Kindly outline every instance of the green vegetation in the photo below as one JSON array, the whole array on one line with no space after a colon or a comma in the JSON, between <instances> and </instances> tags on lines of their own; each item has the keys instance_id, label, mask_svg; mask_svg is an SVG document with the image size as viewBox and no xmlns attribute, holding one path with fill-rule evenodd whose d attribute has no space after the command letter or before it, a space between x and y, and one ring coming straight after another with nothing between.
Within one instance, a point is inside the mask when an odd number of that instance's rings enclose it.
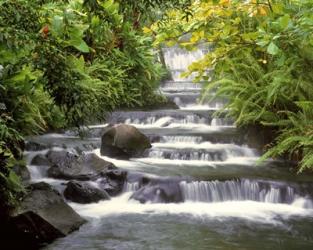
<instances>
[{"instance_id":1,"label":"green vegetation","mask_svg":"<svg viewBox=\"0 0 313 250\"><path fill-rule=\"evenodd\" d=\"M177 43L187 49L195 49L199 43L209 43L213 50L202 59L190 65L188 74L195 72L199 73L196 80L209 80L208 68L214 70L213 80L206 87L207 91L217 89L217 94L228 98L230 103L225 107L230 110L229 115L234 118L238 126L259 125L269 127L278 133L276 138L267 148L264 158L287 155L294 160L299 160L299 172L313 168L313 75L312 71L313 61L313 2L309 0L268 1L256 0L245 1L235 0L217 0L213 1L194 1L190 9L193 14L189 21L181 18L186 14L180 11L170 11L166 22L158 22L146 29L147 33L157 34L155 45L165 44L169 46ZM182 39L181 34L190 34L189 39Z\"/></svg>"},{"instance_id":2,"label":"green vegetation","mask_svg":"<svg viewBox=\"0 0 313 250\"><path fill-rule=\"evenodd\" d=\"M49 130L97 122L105 117L105 113L118 108L141 107L153 106L164 102L165 98L156 92L161 78L167 72L158 61L152 46L152 39L143 33L141 27L157 16L162 9L180 5L186 1L124 1L102 0L31 0L0 0L0 198L1 202L0 211L5 213L10 207L15 205L17 195L22 189L11 168L21 159L24 146L23 136L35 134Z\"/></svg>"}]
</instances>

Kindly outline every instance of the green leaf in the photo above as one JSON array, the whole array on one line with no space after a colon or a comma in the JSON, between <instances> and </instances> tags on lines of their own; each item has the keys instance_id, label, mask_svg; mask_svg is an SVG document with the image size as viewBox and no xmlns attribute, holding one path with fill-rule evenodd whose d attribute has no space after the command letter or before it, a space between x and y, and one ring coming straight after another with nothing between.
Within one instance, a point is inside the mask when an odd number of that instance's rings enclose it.
<instances>
[{"instance_id":1,"label":"green leaf","mask_svg":"<svg viewBox=\"0 0 313 250\"><path fill-rule=\"evenodd\" d=\"M256 44L262 47L266 47L264 46L268 45L269 41L267 40L259 40Z\"/></svg>"},{"instance_id":2,"label":"green leaf","mask_svg":"<svg viewBox=\"0 0 313 250\"><path fill-rule=\"evenodd\" d=\"M283 30L287 28L289 24L290 20L290 16L287 14L283 16L284 17L279 18L279 24L280 26Z\"/></svg>"},{"instance_id":3,"label":"green leaf","mask_svg":"<svg viewBox=\"0 0 313 250\"><path fill-rule=\"evenodd\" d=\"M284 5L281 3L275 3L277 4L272 4L272 8L274 13L277 14L282 14L284 10Z\"/></svg>"},{"instance_id":4,"label":"green leaf","mask_svg":"<svg viewBox=\"0 0 313 250\"><path fill-rule=\"evenodd\" d=\"M280 51L280 50L274 42L271 42L267 48L267 52L272 55L277 55Z\"/></svg>"},{"instance_id":5,"label":"green leaf","mask_svg":"<svg viewBox=\"0 0 313 250\"><path fill-rule=\"evenodd\" d=\"M57 35L61 35L63 31L64 25L63 21L63 17L59 16L54 16L52 20L51 27L52 31L56 33Z\"/></svg>"},{"instance_id":6,"label":"green leaf","mask_svg":"<svg viewBox=\"0 0 313 250\"><path fill-rule=\"evenodd\" d=\"M88 53L90 50L88 46L84 40L70 40L69 43L69 45L74 47L78 50L84 53Z\"/></svg>"}]
</instances>

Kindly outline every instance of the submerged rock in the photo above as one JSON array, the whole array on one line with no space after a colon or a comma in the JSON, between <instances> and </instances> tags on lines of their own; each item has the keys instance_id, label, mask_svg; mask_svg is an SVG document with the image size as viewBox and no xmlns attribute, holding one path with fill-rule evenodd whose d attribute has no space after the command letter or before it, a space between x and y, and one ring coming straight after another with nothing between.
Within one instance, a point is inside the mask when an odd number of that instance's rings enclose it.
<instances>
[{"instance_id":1,"label":"submerged rock","mask_svg":"<svg viewBox=\"0 0 313 250\"><path fill-rule=\"evenodd\" d=\"M130 198L138 201L142 203L150 202L153 203L176 203L183 202L183 198L179 184L180 180L172 179L159 179L149 180L148 178L144 178L141 184L143 186L133 194Z\"/></svg>"},{"instance_id":2,"label":"submerged rock","mask_svg":"<svg viewBox=\"0 0 313 250\"><path fill-rule=\"evenodd\" d=\"M83 182L73 181L69 181L66 188L64 191L64 194L65 198L71 201L84 204L95 202L97 202L101 200L106 200L110 199L110 198L107 192L96 187L89 183Z\"/></svg>"},{"instance_id":3,"label":"submerged rock","mask_svg":"<svg viewBox=\"0 0 313 250\"><path fill-rule=\"evenodd\" d=\"M28 194L24 197L19 206L14 212L10 221L10 232L13 237L17 237L21 242L18 243L25 249L35 249L47 243L49 243L59 237L63 237L76 230L86 221L77 214L70 206L66 204L61 195L48 184L43 182L30 185Z\"/></svg>"},{"instance_id":4,"label":"submerged rock","mask_svg":"<svg viewBox=\"0 0 313 250\"><path fill-rule=\"evenodd\" d=\"M100 151L102 155L106 155L112 157L126 159L131 157L135 157L141 156L146 149L151 148L150 140L136 128L134 126L123 124L118 124L106 130L103 135L101 139L101 149Z\"/></svg>"},{"instance_id":5,"label":"submerged rock","mask_svg":"<svg viewBox=\"0 0 313 250\"><path fill-rule=\"evenodd\" d=\"M101 179L100 179L99 183L100 187L110 194L108 195L115 196L119 194L123 191L125 181L126 181L127 176L127 172L122 170L116 169L112 169L114 170L109 170L105 172L102 173L103 178Z\"/></svg>"},{"instance_id":6,"label":"submerged rock","mask_svg":"<svg viewBox=\"0 0 313 250\"><path fill-rule=\"evenodd\" d=\"M88 153L80 155L67 151L51 151L47 153L47 157L53 166L48 169L48 176L54 178L61 179L65 179L88 180L97 178L102 172L107 170L116 168L113 164L104 160L93 153Z\"/></svg>"}]
</instances>

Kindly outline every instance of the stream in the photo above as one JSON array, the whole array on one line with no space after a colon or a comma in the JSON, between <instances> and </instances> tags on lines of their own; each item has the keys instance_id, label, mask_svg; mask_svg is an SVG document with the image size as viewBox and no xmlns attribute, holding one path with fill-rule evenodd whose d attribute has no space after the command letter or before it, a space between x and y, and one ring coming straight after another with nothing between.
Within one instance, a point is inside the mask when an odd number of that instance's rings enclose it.
<instances>
[{"instance_id":1,"label":"stream","mask_svg":"<svg viewBox=\"0 0 313 250\"><path fill-rule=\"evenodd\" d=\"M120 250L137 249L259 249L313 249L313 176L296 174L289 168L287 163L269 160L261 164L255 163L260 156L259 150L247 146L246 136L238 131L230 119L225 117L215 118L213 113L225 106L226 100L218 99L200 105L201 84L191 83L192 77L180 80L179 76L194 59L201 58L206 51L200 50L188 53L177 48L164 49L165 60L172 73L173 79L161 85L161 91L179 106L180 109L144 111L116 111L108 117L108 123L124 123L133 125L150 138L153 147L141 158L135 158L128 160L120 160L102 156L102 158L113 163L119 168L153 178L170 189L177 190L183 202L173 203L158 203L158 189L155 202L143 204L130 198L134 192L140 188L140 183L134 178L129 177L124 186L123 193L111 199L90 204L80 204L69 202L70 206L89 221L77 231L64 238L58 239L44 249L116 249ZM101 133L108 124L91 125L88 137L81 139L70 131L63 134L48 134L31 138L40 143L48 143L59 147L64 145L68 148L79 146L100 156ZM62 192L66 181L48 178L44 167L33 166L28 164L33 182L44 181L53 185ZM26 152L28 163L37 152Z\"/></svg>"}]
</instances>

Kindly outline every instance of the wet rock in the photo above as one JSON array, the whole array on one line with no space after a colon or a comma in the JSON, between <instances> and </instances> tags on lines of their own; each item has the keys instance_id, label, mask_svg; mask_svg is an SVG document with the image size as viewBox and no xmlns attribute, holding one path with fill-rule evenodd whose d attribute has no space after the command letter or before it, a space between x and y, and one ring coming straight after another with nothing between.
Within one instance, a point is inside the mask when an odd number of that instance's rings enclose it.
<instances>
[{"instance_id":1,"label":"wet rock","mask_svg":"<svg viewBox=\"0 0 313 250\"><path fill-rule=\"evenodd\" d=\"M77 214L70 206L66 204L61 195L48 184L43 182L30 185L29 191L22 201L18 208L14 211L11 220L10 218L11 232L13 237L17 237L19 235L18 239L22 241L24 249L35 249L39 246L49 243L59 237L63 237L76 230L86 221Z\"/></svg>"},{"instance_id":2,"label":"wet rock","mask_svg":"<svg viewBox=\"0 0 313 250\"><path fill-rule=\"evenodd\" d=\"M69 181L66 188L64 191L64 194L65 198L74 202L85 204L95 202L97 202L101 200L106 200L110 199L110 198L107 192L96 187L89 183L83 182L73 181Z\"/></svg>"},{"instance_id":3,"label":"wet rock","mask_svg":"<svg viewBox=\"0 0 313 250\"><path fill-rule=\"evenodd\" d=\"M37 154L39 155L35 155L32 160L31 159L30 165L41 166L51 166L52 164L45 155L41 154Z\"/></svg>"},{"instance_id":4,"label":"wet rock","mask_svg":"<svg viewBox=\"0 0 313 250\"><path fill-rule=\"evenodd\" d=\"M266 145L269 145L277 136L277 132L274 128L270 127L266 127L261 125L257 125L251 126L253 125L249 126L246 126L239 129L240 133L244 135L243 140L248 146L259 150L259 151L264 153L266 150Z\"/></svg>"},{"instance_id":5,"label":"wet rock","mask_svg":"<svg viewBox=\"0 0 313 250\"><path fill-rule=\"evenodd\" d=\"M23 164L17 164L13 166L13 170L17 176L19 176L22 182L26 182L30 180L30 173L26 166Z\"/></svg>"},{"instance_id":6,"label":"wet rock","mask_svg":"<svg viewBox=\"0 0 313 250\"><path fill-rule=\"evenodd\" d=\"M105 178L103 178L99 180L98 183L101 189L105 190L111 197L116 196L120 194L123 190L123 183L116 181Z\"/></svg>"},{"instance_id":7,"label":"wet rock","mask_svg":"<svg viewBox=\"0 0 313 250\"><path fill-rule=\"evenodd\" d=\"M43 150L48 149L48 146L43 144L32 141L27 141L25 144L25 150L28 151L39 151Z\"/></svg>"},{"instance_id":8,"label":"wet rock","mask_svg":"<svg viewBox=\"0 0 313 250\"><path fill-rule=\"evenodd\" d=\"M38 249L53 241L58 238L66 236L63 234L52 225L36 213L31 211L27 211L14 217L10 221L10 227L7 233L7 237L10 237L18 239L18 242L6 242L11 248L9 249Z\"/></svg>"},{"instance_id":9,"label":"wet rock","mask_svg":"<svg viewBox=\"0 0 313 250\"><path fill-rule=\"evenodd\" d=\"M130 198L138 201L141 203L151 202L152 203L176 203L183 202L183 198L179 184L180 180L172 179L149 180L147 177L144 177L140 184L142 187L133 194Z\"/></svg>"},{"instance_id":10,"label":"wet rock","mask_svg":"<svg viewBox=\"0 0 313 250\"><path fill-rule=\"evenodd\" d=\"M72 180L70 179L83 180L89 180L97 178L101 173L107 171L108 169L112 169L116 168L113 164L104 160L93 153L88 153L80 155L67 151L51 151L47 153L47 157L53 165L48 169L48 176L54 178L61 179L65 179Z\"/></svg>"},{"instance_id":11,"label":"wet rock","mask_svg":"<svg viewBox=\"0 0 313 250\"><path fill-rule=\"evenodd\" d=\"M122 170L116 169L110 169L112 170L108 170L101 173L102 178L98 179L98 183L101 189L105 190L110 196L115 196L120 194L123 190L125 181L126 181L127 177L127 172Z\"/></svg>"},{"instance_id":12,"label":"wet rock","mask_svg":"<svg viewBox=\"0 0 313 250\"><path fill-rule=\"evenodd\" d=\"M112 170L107 170L107 171L102 173L102 176L105 176L111 180L119 181L124 183L125 180L127 176L127 172L119 169L110 169Z\"/></svg>"},{"instance_id":13,"label":"wet rock","mask_svg":"<svg viewBox=\"0 0 313 250\"><path fill-rule=\"evenodd\" d=\"M74 159L79 157L79 153L74 149L68 150L62 150L56 149L54 150L49 150L45 156L52 164L66 164Z\"/></svg>"},{"instance_id":14,"label":"wet rock","mask_svg":"<svg viewBox=\"0 0 313 250\"><path fill-rule=\"evenodd\" d=\"M106 155L112 157L124 159L141 156L146 149L151 148L150 140L136 128L134 126L123 124L118 124L106 130L103 135L101 139L101 149L100 151L102 155Z\"/></svg>"}]
</instances>

